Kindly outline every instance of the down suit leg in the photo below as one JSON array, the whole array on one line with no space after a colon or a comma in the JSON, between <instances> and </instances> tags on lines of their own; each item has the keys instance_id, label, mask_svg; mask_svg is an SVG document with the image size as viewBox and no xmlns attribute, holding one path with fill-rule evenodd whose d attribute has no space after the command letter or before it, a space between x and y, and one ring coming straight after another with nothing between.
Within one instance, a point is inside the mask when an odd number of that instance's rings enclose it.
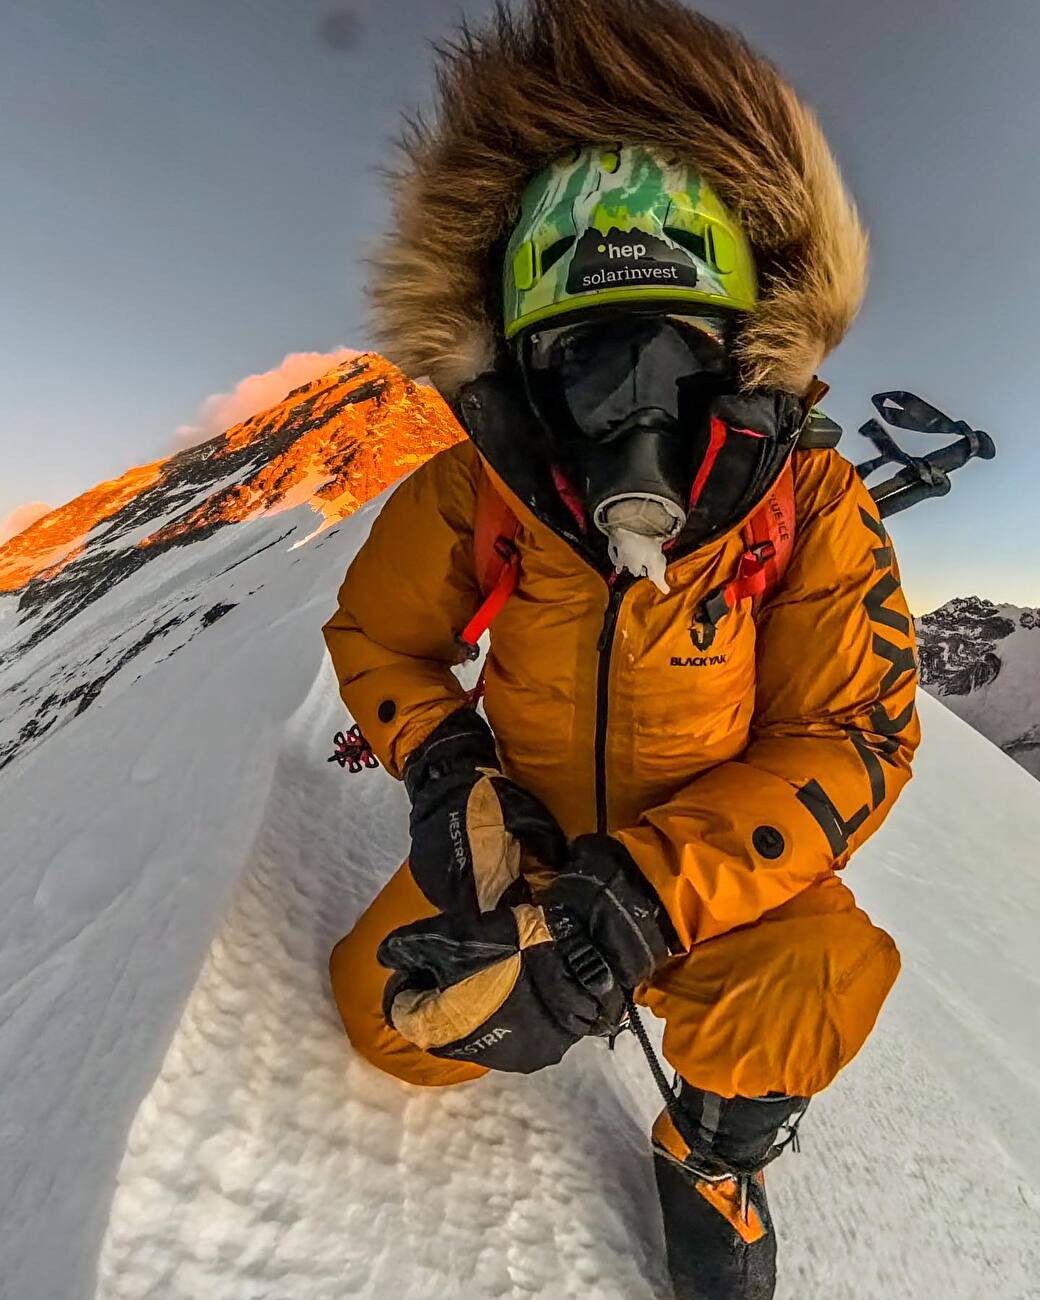
<instances>
[{"instance_id":1,"label":"down suit leg","mask_svg":"<svg viewBox=\"0 0 1040 1300\"><path fill-rule=\"evenodd\" d=\"M831 874L753 923L701 943L663 968L651 983L638 990L636 1000L665 1021L663 1051L668 1062L690 1086L726 1097L758 1097L773 1093L805 1097L823 1090L861 1048L900 969L895 943L856 906L852 892ZM333 992L350 1042L364 1059L393 1076L416 1085L435 1086L464 1082L487 1073L481 1066L435 1057L411 1044L385 1023L381 1001L388 973L375 959L378 945L390 930L434 913L404 865L332 952L330 966Z\"/></svg>"}]
</instances>

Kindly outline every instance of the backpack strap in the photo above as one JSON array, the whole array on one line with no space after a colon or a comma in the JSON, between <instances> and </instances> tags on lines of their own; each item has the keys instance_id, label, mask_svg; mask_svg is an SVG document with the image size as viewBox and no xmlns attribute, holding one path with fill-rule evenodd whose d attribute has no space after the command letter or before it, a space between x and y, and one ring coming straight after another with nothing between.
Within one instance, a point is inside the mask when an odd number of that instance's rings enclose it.
<instances>
[{"instance_id":1,"label":"backpack strap","mask_svg":"<svg viewBox=\"0 0 1040 1300\"><path fill-rule=\"evenodd\" d=\"M742 528L744 548L735 577L708 593L698 612L704 649L713 641L718 621L745 599L760 601L781 583L793 551L796 527L793 463L790 458L769 493ZM520 522L484 472L478 485L474 525L474 567L484 600L457 638L460 663L479 658L478 642L513 594L519 581L520 557L516 542ZM482 694L483 673L472 695L478 700Z\"/></svg>"},{"instance_id":2,"label":"backpack strap","mask_svg":"<svg viewBox=\"0 0 1040 1300\"><path fill-rule=\"evenodd\" d=\"M482 473L477 490L473 535L474 567L479 588L485 599L457 638L460 662L476 660L479 656L478 642L515 590L519 578L520 558L515 539L520 525L516 516L494 487L487 473Z\"/></svg>"},{"instance_id":3,"label":"backpack strap","mask_svg":"<svg viewBox=\"0 0 1040 1300\"><path fill-rule=\"evenodd\" d=\"M706 649L714 639L717 625L721 618L746 598L758 602L776 588L783 579L793 551L796 528L793 453L767 496L749 518L742 531L745 549L734 578L710 592L698 609L694 629L699 647ZM841 435L841 428L822 414L817 405L830 390L827 383L814 376L805 399L803 427L795 447L805 449L833 447Z\"/></svg>"},{"instance_id":4,"label":"backpack strap","mask_svg":"<svg viewBox=\"0 0 1040 1300\"><path fill-rule=\"evenodd\" d=\"M765 572L761 589L746 593L755 596L761 596L769 593L780 583L787 569L793 549L796 525L793 461L789 459L769 494L748 521L743 532L746 547L748 552L764 547L769 553L762 556L762 566Z\"/></svg>"},{"instance_id":5,"label":"backpack strap","mask_svg":"<svg viewBox=\"0 0 1040 1300\"><path fill-rule=\"evenodd\" d=\"M760 600L779 585L787 568L793 550L796 526L793 462L789 459L773 487L742 529L744 548L735 577L709 592L698 611L698 621L702 627L703 649L714 639L715 628L723 616L745 599Z\"/></svg>"}]
</instances>

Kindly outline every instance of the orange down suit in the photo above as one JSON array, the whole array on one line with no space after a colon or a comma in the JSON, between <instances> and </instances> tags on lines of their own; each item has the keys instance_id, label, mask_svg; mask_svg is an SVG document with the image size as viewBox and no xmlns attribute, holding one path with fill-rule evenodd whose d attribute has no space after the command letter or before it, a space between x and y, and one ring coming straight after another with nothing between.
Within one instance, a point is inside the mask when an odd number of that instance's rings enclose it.
<instances>
[{"instance_id":1,"label":"orange down suit","mask_svg":"<svg viewBox=\"0 0 1040 1300\"><path fill-rule=\"evenodd\" d=\"M698 651L690 631L703 596L735 574L743 546L739 529L669 565L667 596L645 578L628 587L617 610L612 642L599 649L609 585L491 472L469 441L434 457L397 488L350 567L325 634L346 705L389 772L399 776L409 753L466 698L454 675L455 638L482 601L474 575L473 526L478 477L486 472L520 520L521 575L518 588L492 627L484 703L506 774L542 798L569 836L605 829L622 841L664 902L685 951L636 993L638 1000L665 1021L663 1054L690 1085L723 1095L812 1094L824 1088L862 1046L899 969L896 945L861 912L838 874L856 847L878 828L907 779L918 736L912 627L885 527L851 466L834 450L798 451L793 456L797 533L786 575L757 610L746 600L720 620L711 648ZM481 1076L483 1067L430 1056L385 1024L380 1001L387 974L375 961L375 949L388 930L432 912L404 865L332 955L332 988L354 1048L380 1068L418 1085L451 1083Z\"/></svg>"}]
</instances>

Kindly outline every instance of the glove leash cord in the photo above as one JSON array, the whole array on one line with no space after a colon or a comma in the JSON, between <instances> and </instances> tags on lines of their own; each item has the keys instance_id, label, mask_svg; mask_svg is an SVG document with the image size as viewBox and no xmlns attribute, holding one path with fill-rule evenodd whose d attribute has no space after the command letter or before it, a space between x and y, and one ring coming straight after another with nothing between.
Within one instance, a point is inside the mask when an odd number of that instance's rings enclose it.
<instances>
[{"instance_id":1,"label":"glove leash cord","mask_svg":"<svg viewBox=\"0 0 1040 1300\"><path fill-rule=\"evenodd\" d=\"M689 1116L669 1083L635 1005L630 991L624 990L627 1023L640 1045L669 1115L679 1135L691 1150L695 1149L697 1139Z\"/></svg>"},{"instance_id":2,"label":"glove leash cord","mask_svg":"<svg viewBox=\"0 0 1040 1300\"><path fill-rule=\"evenodd\" d=\"M624 1027L630 1028L642 1048L652 1074L676 1130L691 1152L697 1150L697 1133L690 1116L669 1084L629 991L625 990L626 1021ZM746 1221L748 1210L749 1182L763 1166L776 1158L789 1144L795 1153L800 1149L798 1127L805 1112L804 1105L794 1119L788 1122L786 1136L772 1147L762 1164L752 1169L734 1169L732 1173L740 1187L742 1213Z\"/></svg>"}]
</instances>

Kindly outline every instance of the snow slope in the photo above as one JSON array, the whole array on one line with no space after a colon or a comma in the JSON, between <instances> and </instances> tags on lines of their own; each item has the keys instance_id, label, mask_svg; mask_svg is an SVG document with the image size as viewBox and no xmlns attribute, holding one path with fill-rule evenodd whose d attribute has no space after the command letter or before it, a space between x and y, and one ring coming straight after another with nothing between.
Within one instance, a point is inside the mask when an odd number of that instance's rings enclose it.
<instances>
[{"instance_id":1,"label":"snow slope","mask_svg":"<svg viewBox=\"0 0 1040 1300\"><path fill-rule=\"evenodd\" d=\"M658 1102L634 1042L580 1044L557 1069L529 1078L494 1078L447 1093L413 1091L352 1057L325 986L326 953L405 853L402 792L380 771L350 777L325 760L343 716L319 635L344 567L372 521L372 507L295 550L314 527L308 508L231 527L157 559L57 629L0 677L0 691L102 654L118 632L176 598L224 615L170 626L110 675L92 707L20 754L0 775L0 1081L5 1103L0 1129L0 1296L14 1300L85 1300L96 1293L103 1300L339 1300L345 1297L661 1300L667 1296L645 1133ZM869 911L899 939L906 968L866 1051L808 1113L801 1156L785 1156L769 1175L782 1241L782 1300L909 1300L925 1291L945 1300L1040 1298L1040 1042L1037 1038L1040 796L1035 780L927 697L917 777L882 833L857 858L849 876ZM0 599L0 647L17 617L10 596Z\"/></svg>"}]
</instances>

